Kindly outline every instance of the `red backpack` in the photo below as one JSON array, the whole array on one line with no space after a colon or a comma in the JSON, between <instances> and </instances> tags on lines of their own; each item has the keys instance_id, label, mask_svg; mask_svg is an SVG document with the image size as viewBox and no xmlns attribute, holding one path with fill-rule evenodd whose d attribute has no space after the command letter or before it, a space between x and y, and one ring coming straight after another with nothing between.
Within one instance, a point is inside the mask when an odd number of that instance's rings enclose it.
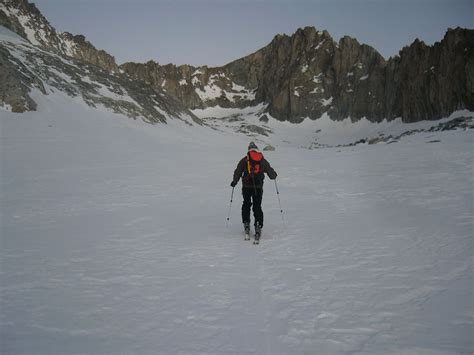
<instances>
[{"instance_id":1,"label":"red backpack","mask_svg":"<svg viewBox=\"0 0 474 355\"><path fill-rule=\"evenodd\" d=\"M263 159L263 155L262 153L257 151L252 150L248 152L247 157L247 170L248 174L252 177L259 174L263 173L260 164Z\"/></svg>"}]
</instances>

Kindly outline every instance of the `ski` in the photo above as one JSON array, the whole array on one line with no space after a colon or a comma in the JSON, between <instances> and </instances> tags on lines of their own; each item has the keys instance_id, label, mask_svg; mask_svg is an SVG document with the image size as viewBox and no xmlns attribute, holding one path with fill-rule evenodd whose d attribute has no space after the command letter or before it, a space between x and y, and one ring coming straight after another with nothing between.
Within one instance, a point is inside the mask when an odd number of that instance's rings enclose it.
<instances>
[{"instance_id":1,"label":"ski","mask_svg":"<svg viewBox=\"0 0 474 355\"><path fill-rule=\"evenodd\" d=\"M252 244L256 245L260 243L259 242L261 235L261 226L258 224L256 224L255 226L255 230L254 243Z\"/></svg>"},{"instance_id":2,"label":"ski","mask_svg":"<svg viewBox=\"0 0 474 355\"><path fill-rule=\"evenodd\" d=\"M262 232L257 232L256 234L255 232L254 240L253 244L256 245L258 245L260 241L261 233Z\"/></svg>"},{"instance_id":3,"label":"ski","mask_svg":"<svg viewBox=\"0 0 474 355\"><path fill-rule=\"evenodd\" d=\"M245 236L244 240L250 240L250 227L248 223L244 223L244 226Z\"/></svg>"}]
</instances>

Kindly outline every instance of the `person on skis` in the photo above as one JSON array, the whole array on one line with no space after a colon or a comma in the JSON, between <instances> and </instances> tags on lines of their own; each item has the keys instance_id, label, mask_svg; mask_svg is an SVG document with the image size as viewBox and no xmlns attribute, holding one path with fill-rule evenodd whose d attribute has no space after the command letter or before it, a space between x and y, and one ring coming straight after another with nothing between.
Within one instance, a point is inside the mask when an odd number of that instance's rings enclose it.
<instances>
[{"instance_id":1,"label":"person on skis","mask_svg":"<svg viewBox=\"0 0 474 355\"><path fill-rule=\"evenodd\" d=\"M254 142L251 142L248 147L248 152L246 156L239 161L233 175L233 179L231 183L232 188L236 186L240 178L242 178L242 192L243 196L242 213L242 221L244 225L246 236L248 236L250 231L250 210L253 203L253 207L255 234L255 239L258 243L263 225L264 214L261 207L263 192L264 174L266 173L271 180L276 179L277 174L268 161L263 156Z\"/></svg>"}]
</instances>

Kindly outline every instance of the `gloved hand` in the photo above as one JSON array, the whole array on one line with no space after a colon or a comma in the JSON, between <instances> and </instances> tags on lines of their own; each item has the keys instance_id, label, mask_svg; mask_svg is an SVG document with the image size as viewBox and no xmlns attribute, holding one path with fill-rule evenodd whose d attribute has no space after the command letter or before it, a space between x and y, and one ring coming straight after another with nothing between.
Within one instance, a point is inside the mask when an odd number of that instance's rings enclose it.
<instances>
[{"instance_id":1,"label":"gloved hand","mask_svg":"<svg viewBox=\"0 0 474 355\"><path fill-rule=\"evenodd\" d=\"M231 187L235 187L237 184L237 182L232 181L230 184Z\"/></svg>"}]
</instances>

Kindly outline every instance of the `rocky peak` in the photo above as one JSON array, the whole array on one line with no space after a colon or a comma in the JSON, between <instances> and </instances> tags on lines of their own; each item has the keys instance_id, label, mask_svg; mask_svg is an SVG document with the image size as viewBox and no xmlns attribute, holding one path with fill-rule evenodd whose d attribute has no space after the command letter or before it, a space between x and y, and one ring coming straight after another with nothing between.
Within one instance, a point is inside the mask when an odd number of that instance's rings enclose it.
<instances>
[{"instance_id":1,"label":"rocky peak","mask_svg":"<svg viewBox=\"0 0 474 355\"><path fill-rule=\"evenodd\" d=\"M417 38L408 46L406 46L401 49L399 53L399 56L413 56L415 57L430 50L430 47L427 45L421 40Z\"/></svg>"},{"instance_id":2,"label":"rocky peak","mask_svg":"<svg viewBox=\"0 0 474 355\"><path fill-rule=\"evenodd\" d=\"M277 51L283 48L289 48L292 52L292 54L298 54L304 52L311 52L314 48L314 46L324 41L328 41L332 42L334 40L332 38L326 30L322 31L318 31L315 27L309 26L308 27L300 28L291 36L279 34L275 36L271 42L267 47L273 49L273 51Z\"/></svg>"},{"instance_id":3,"label":"rocky peak","mask_svg":"<svg viewBox=\"0 0 474 355\"><path fill-rule=\"evenodd\" d=\"M110 55L105 51L96 49L83 35L73 35L67 32L59 33L60 43L60 49L63 54L84 62L97 66L110 72L118 72L118 67L114 57Z\"/></svg>"},{"instance_id":4,"label":"rocky peak","mask_svg":"<svg viewBox=\"0 0 474 355\"><path fill-rule=\"evenodd\" d=\"M472 40L473 35L473 31L471 30L459 27L455 27L457 28L448 28L448 29L442 41L448 43L449 47L453 47L460 43L464 42L466 37L468 37Z\"/></svg>"},{"instance_id":5,"label":"rocky peak","mask_svg":"<svg viewBox=\"0 0 474 355\"><path fill-rule=\"evenodd\" d=\"M405 121L410 122L421 120L441 118L448 115L457 110L464 109L474 110L474 95L473 91L474 75L474 58L473 54L474 42L474 30L457 28L449 29L441 41L429 46L417 39L409 46L403 48L396 57L389 59L386 70L386 90L388 99L386 113L389 118L402 117Z\"/></svg>"},{"instance_id":6,"label":"rocky peak","mask_svg":"<svg viewBox=\"0 0 474 355\"><path fill-rule=\"evenodd\" d=\"M0 25L4 26L27 40L34 45L42 47L61 55L65 55L102 68L109 71L117 71L118 67L115 61L114 57L102 50L98 50L81 35L73 35L67 32L59 33L50 24L33 3L30 3L26 0L3 0L0 4Z\"/></svg>"},{"instance_id":7,"label":"rocky peak","mask_svg":"<svg viewBox=\"0 0 474 355\"><path fill-rule=\"evenodd\" d=\"M0 4L0 25L2 25L26 39L31 43L35 45L47 47L57 47L58 43L56 32L47 20L33 3L30 3L26 0L3 0Z\"/></svg>"}]
</instances>

